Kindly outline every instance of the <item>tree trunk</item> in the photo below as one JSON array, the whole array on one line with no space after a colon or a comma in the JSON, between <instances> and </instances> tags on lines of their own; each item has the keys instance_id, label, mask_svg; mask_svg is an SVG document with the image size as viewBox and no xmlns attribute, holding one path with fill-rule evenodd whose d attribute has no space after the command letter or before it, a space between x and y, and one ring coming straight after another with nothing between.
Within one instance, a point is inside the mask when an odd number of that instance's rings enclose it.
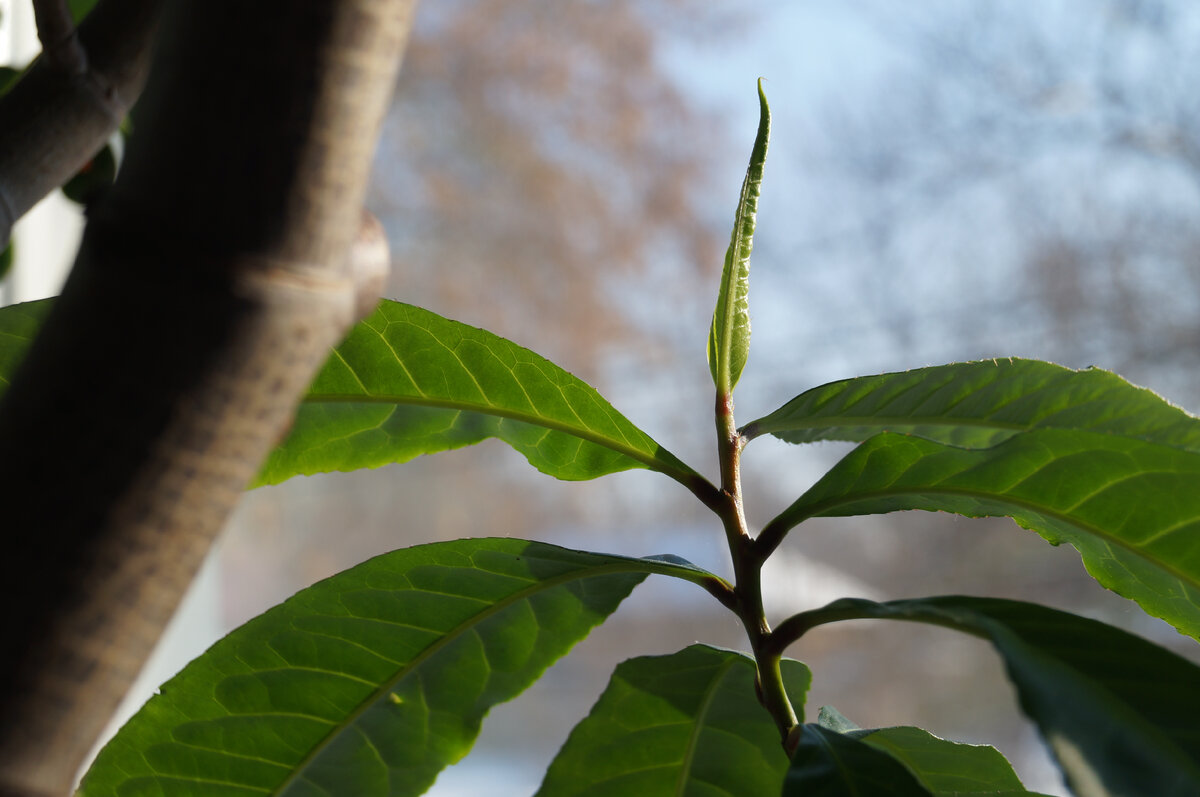
<instances>
[{"instance_id":1,"label":"tree trunk","mask_svg":"<svg viewBox=\"0 0 1200 797\"><path fill-rule=\"evenodd\" d=\"M0 484L11 500L4 521L2 656L0 677L0 794L55 795L69 791L75 770L129 685L246 484L288 424L298 398L350 324L375 302L387 251L378 228L356 250L360 270L348 253L361 225L361 205L377 131L386 108L414 4L409 0L296 0L283 6L230 0L184 0L169 5L127 160L114 188L91 213L79 257L62 295L0 405Z\"/></svg>"}]
</instances>

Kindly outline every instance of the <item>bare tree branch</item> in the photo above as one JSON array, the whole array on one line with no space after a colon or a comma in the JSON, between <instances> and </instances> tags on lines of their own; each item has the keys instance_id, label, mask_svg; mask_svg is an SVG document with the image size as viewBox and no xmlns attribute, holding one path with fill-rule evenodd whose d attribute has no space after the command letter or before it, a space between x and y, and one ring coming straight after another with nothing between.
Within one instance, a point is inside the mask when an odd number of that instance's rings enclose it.
<instances>
[{"instance_id":1,"label":"bare tree branch","mask_svg":"<svg viewBox=\"0 0 1200 797\"><path fill-rule=\"evenodd\" d=\"M41 0L36 4L40 35L55 45L0 101L0 247L8 241L12 225L44 196L74 175L104 144L124 118L141 91L146 76L154 30L163 0L101 0L75 32L65 32L70 20L62 21L62 1Z\"/></svg>"},{"instance_id":2,"label":"bare tree branch","mask_svg":"<svg viewBox=\"0 0 1200 797\"><path fill-rule=\"evenodd\" d=\"M412 0L297 0L286 7L229 0L183 0L170 6L136 134L116 185L92 211L80 254L64 292L0 405L0 482L15 500L6 515L6 556L0 564L0 605L26 610L0 615L0 638L11 647L0 661L0 794L51 795L68 791L72 773L135 675L241 492L291 418L297 401L332 347L364 308L386 260L378 232L363 231L361 205L376 137L412 14ZM363 245L349 255L356 234Z\"/></svg>"}]
</instances>

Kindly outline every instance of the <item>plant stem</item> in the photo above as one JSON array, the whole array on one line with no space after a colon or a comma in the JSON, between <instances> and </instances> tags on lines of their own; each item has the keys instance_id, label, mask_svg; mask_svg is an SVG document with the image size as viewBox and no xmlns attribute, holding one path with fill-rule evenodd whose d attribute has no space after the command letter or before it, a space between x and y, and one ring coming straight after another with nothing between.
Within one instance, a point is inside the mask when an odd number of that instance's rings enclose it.
<instances>
[{"instance_id":1,"label":"plant stem","mask_svg":"<svg viewBox=\"0 0 1200 797\"><path fill-rule=\"evenodd\" d=\"M746 631L757 666L759 699L775 721L786 745L790 732L799 724L783 683L780 666L781 652L773 650L771 629L765 617L761 585L761 569L766 557L761 554L749 532L745 518L740 479L740 456L747 439L738 432L734 418L732 394L718 390L715 410L723 503L718 512L723 522L735 574L736 611Z\"/></svg>"}]
</instances>

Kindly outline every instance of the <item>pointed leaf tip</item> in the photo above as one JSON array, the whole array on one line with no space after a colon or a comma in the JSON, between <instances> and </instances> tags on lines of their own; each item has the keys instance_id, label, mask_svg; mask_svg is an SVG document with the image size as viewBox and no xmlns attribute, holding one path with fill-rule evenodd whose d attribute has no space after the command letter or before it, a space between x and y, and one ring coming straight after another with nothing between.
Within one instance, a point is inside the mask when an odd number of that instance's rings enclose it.
<instances>
[{"instance_id":1,"label":"pointed leaf tip","mask_svg":"<svg viewBox=\"0 0 1200 797\"><path fill-rule=\"evenodd\" d=\"M723 394L730 393L739 378L747 360L750 334L750 322L748 306L748 278L758 202L770 134L770 112L760 78L758 84L760 119L756 138L741 191L729 247L726 253L718 297L708 340L708 359L715 386Z\"/></svg>"}]
</instances>

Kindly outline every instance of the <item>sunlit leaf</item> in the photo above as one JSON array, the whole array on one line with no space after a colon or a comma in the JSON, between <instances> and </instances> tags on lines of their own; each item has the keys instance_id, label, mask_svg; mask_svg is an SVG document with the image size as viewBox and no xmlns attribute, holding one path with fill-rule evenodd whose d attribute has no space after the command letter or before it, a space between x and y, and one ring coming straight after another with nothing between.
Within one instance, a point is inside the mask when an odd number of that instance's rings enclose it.
<instances>
[{"instance_id":1,"label":"sunlit leaf","mask_svg":"<svg viewBox=\"0 0 1200 797\"><path fill-rule=\"evenodd\" d=\"M1003 359L946 365L831 382L801 394L776 411L745 426L742 433L752 438L766 432L794 444L829 439L861 441L882 431L910 434L954 445L974 448L992 446L1022 431L1037 428L1065 428L1131 437L1200 452L1200 420L1143 388L1135 387L1117 375L1096 368L1078 371L1035 360Z\"/></svg>"},{"instance_id":2,"label":"sunlit leaf","mask_svg":"<svg viewBox=\"0 0 1200 797\"><path fill-rule=\"evenodd\" d=\"M907 769L890 755L860 741L816 724L802 725L798 745L785 779L781 797L933 797L932 793L921 785Z\"/></svg>"},{"instance_id":3,"label":"sunlit leaf","mask_svg":"<svg viewBox=\"0 0 1200 797\"><path fill-rule=\"evenodd\" d=\"M672 655L639 657L620 664L587 718L577 725L548 771L537 797L574 797L606 795L748 797L777 793L788 765L777 727L755 697L755 666L751 657L698 644ZM782 661L783 679L795 707L799 710L811 679L808 669L797 661Z\"/></svg>"},{"instance_id":4,"label":"sunlit leaf","mask_svg":"<svg viewBox=\"0 0 1200 797\"><path fill-rule=\"evenodd\" d=\"M807 628L833 621L861 618L919 621L953 628L988 639L1002 656L1023 710L1037 725L1077 793L1171 797L1200 794L1200 676L1200 668L1173 653L1106 624L1034 604L1006 600L954 596L880 603L844 599L786 622Z\"/></svg>"},{"instance_id":5,"label":"sunlit leaf","mask_svg":"<svg viewBox=\"0 0 1200 797\"><path fill-rule=\"evenodd\" d=\"M968 450L909 436L883 433L858 446L762 532L778 540L780 532L809 517L872 514L908 509L939 510L975 517L1007 515L1056 545L1066 541L1079 550L1089 573L1106 587L1138 602L1147 613L1163 618L1194 638L1200 634L1200 453L1131 437L1053 429L1027 431L988 449Z\"/></svg>"},{"instance_id":6,"label":"sunlit leaf","mask_svg":"<svg viewBox=\"0 0 1200 797\"><path fill-rule=\"evenodd\" d=\"M740 377L748 356L750 333L750 321L748 303L748 280L757 208L770 132L770 112L760 78L758 85L760 108L760 121L748 168L743 182L730 243L725 258L719 291L708 342L708 356L711 372L718 392L729 394Z\"/></svg>"},{"instance_id":7,"label":"sunlit leaf","mask_svg":"<svg viewBox=\"0 0 1200 797\"><path fill-rule=\"evenodd\" d=\"M683 563L590 554L512 539L477 539L424 545L383 555L311 587L231 633L164 686L103 750L82 784L82 795L170 794L179 796L225 794L401 796L423 793L441 769L466 755L489 708L519 694L594 626L604 620L647 573L661 573L708 585L717 578Z\"/></svg>"},{"instance_id":8,"label":"sunlit leaf","mask_svg":"<svg viewBox=\"0 0 1200 797\"><path fill-rule=\"evenodd\" d=\"M374 314L356 326L316 379L298 412L291 434L269 458L260 476L263 483L276 483L294 475L379 466L476 443L494 436L514 447L538 469L562 479L586 479L639 466L661 471L684 482L699 477L623 416L587 384L534 353L493 334L402 303L384 301Z\"/></svg>"}]
</instances>

